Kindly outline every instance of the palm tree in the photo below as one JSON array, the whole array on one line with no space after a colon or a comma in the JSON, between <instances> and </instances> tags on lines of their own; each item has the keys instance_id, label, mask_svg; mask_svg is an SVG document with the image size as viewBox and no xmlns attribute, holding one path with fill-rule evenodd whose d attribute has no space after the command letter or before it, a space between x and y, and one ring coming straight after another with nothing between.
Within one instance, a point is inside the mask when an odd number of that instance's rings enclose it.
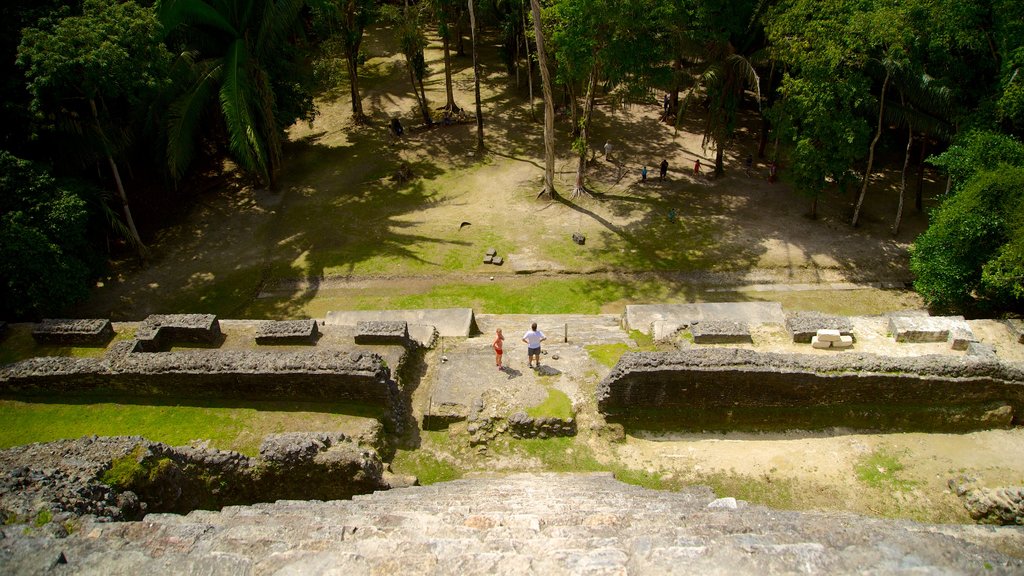
<instances>
[{"instance_id":1,"label":"palm tree","mask_svg":"<svg viewBox=\"0 0 1024 576\"><path fill-rule=\"evenodd\" d=\"M303 0L268 0L264 3L245 0L161 0L157 8L165 33L182 47L180 62L191 69L193 80L187 91L172 103L169 112L168 147L168 165L173 175L181 176L191 160L204 114L216 98L226 131L231 154L244 169L256 173L262 181L272 187L280 164L282 131L275 118L275 96L268 64L282 57L280 50L297 24Z\"/></svg>"}]
</instances>

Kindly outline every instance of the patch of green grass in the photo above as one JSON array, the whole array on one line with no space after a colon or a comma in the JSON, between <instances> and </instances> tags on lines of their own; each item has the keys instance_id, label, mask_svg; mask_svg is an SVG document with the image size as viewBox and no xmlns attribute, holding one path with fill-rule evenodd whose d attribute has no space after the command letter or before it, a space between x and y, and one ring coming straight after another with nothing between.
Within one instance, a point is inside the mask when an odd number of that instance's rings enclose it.
<instances>
[{"instance_id":1,"label":"patch of green grass","mask_svg":"<svg viewBox=\"0 0 1024 576\"><path fill-rule=\"evenodd\" d=\"M122 490L135 490L153 483L175 464L167 457L154 460L148 460L143 457L143 449L140 445L133 452L113 461L111 467L102 474L100 481L109 486Z\"/></svg>"},{"instance_id":2,"label":"patch of green grass","mask_svg":"<svg viewBox=\"0 0 1024 576\"><path fill-rule=\"evenodd\" d=\"M894 489L904 491L911 489L918 483L898 477L899 473L905 468L899 459L899 455L884 447L877 449L859 460L854 467L858 480L873 488Z\"/></svg>"},{"instance_id":3,"label":"patch of green grass","mask_svg":"<svg viewBox=\"0 0 1024 576\"><path fill-rule=\"evenodd\" d=\"M654 344L653 338L650 334L637 330L630 330L629 333L630 338L641 348L653 348Z\"/></svg>"},{"instance_id":4,"label":"patch of green grass","mask_svg":"<svg viewBox=\"0 0 1024 576\"><path fill-rule=\"evenodd\" d=\"M577 442L575 437L558 437L545 439L536 438L513 440L509 440L506 446L491 445L495 451L504 450L521 453L525 455L539 460L544 470L554 472L581 472L604 471L608 468L598 462L589 448L583 442Z\"/></svg>"},{"instance_id":5,"label":"patch of green grass","mask_svg":"<svg viewBox=\"0 0 1024 576\"><path fill-rule=\"evenodd\" d=\"M379 412L371 407L336 403L290 402L240 402L180 400L190 405L175 405L173 400L160 399L160 404L133 404L93 398L41 397L0 400L0 418L5 424L0 430L0 448L91 435L113 436L120 435L137 435L172 445L183 445L197 439L208 440L213 447L234 450L252 456L257 455L260 442L266 434L308 430L343 431L356 429L366 417L380 417Z\"/></svg>"},{"instance_id":6,"label":"patch of green grass","mask_svg":"<svg viewBox=\"0 0 1024 576\"><path fill-rule=\"evenodd\" d=\"M573 417L572 403L569 397L563 392L555 388L549 388L547 397L544 402L536 406L526 409L528 415L535 418L544 417L552 417L567 420Z\"/></svg>"},{"instance_id":7,"label":"patch of green grass","mask_svg":"<svg viewBox=\"0 0 1024 576\"><path fill-rule=\"evenodd\" d=\"M643 487L656 490L667 490L678 489L678 484L667 481L661 473L637 470L625 467L614 470L614 475L616 479L624 483Z\"/></svg>"},{"instance_id":8,"label":"patch of green grass","mask_svg":"<svg viewBox=\"0 0 1024 576\"><path fill-rule=\"evenodd\" d=\"M41 509L35 518L34 523L35 527L42 527L50 523L53 517L52 512L48 509Z\"/></svg>"},{"instance_id":9,"label":"patch of green grass","mask_svg":"<svg viewBox=\"0 0 1024 576\"><path fill-rule=\"evenodd\" d=\"M397 450L391 465L392 469L395 473L416 476L421 485L425 485L459 479L463 473L458 467L449 461L438 458L433 452L422 450Z\"/></svg>"},{"instance_id":10,"label":"patch of green grass","mask_svg":"<svg viewBox=\"0 0 1024 576\"><path fill-rule=\"evenodd\" d=\"M263 272L259 266L251 266L215 275L194 287L186 287L174 291L168 296L162 309L170 313L206 313L226 317L239 317L238 313L247 303L255 298L260 287Z\"/></svg>"},{"instance_id":11,"label":"patch of green grass","mask_svg":"<svg viewBox=\"0 0 1024 576\"><path fill-rule=\"evenodd\" d=\"M613 343L611 344L606 344L586 345L585 348L592 359L608 367L614 367L623 354L631 349L626 343Z\"/></svg>"}]
</instances>

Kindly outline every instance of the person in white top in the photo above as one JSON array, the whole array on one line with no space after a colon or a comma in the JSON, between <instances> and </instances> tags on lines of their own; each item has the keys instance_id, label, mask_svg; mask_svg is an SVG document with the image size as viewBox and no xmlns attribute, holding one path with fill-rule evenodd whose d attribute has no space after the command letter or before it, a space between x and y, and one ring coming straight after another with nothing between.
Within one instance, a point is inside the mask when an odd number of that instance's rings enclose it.
<instances>
[{"instance_id":1,"label":"person in white top","mask_svg":"<svg viewBox=\"0 0 1024 576\"><path fill-rule=\"evenodd\" d=\"M539 364L541 347L541 342L547 339L545 335L537 329L537 325L534 321L531 326L531 330L525 333L522 341L528 345L528 367L539 368ZM535 360L535 366L533 363Z\"/></svg>"}]
</instances>

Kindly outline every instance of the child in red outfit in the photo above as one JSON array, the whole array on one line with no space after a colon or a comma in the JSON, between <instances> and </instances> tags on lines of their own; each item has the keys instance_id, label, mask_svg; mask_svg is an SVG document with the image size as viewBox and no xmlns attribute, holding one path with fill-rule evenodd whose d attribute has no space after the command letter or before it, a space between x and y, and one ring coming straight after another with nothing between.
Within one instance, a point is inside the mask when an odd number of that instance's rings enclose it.
<instances>
[{"instance_id":1,"label":"child in red outfit","mask_svg":"<svg viewBox=\"0 0 1024 576\"><path fill-rule=\"evenodd\" d=\"M496 337L492 345L496 355L496 363L498 370L503 370L502 362L503 344L504 337L500 328L496 329Z\"/></svg>"}]
</instances>

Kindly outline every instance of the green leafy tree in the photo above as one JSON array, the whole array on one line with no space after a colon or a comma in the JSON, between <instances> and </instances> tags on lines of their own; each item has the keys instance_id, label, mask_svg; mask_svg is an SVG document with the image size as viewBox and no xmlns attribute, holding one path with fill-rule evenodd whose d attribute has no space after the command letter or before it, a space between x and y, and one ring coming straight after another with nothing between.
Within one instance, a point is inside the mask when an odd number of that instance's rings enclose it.
<instances>
[{"instance_id":1,"label":"green leafy tree","mask_svg":"<svg viewBox=\"0 0 1024 576\"><path fill-rule=\"evenodd\" d=\"M99 261L90 242L88 201L69 187L58 183L48 171L26 160L17 158L5 151L0 151L0 252L5 255L0 262L0 317L8 319L36 319L49 315L56 315L88 295L89 281Z\"/></svg>"},{"instance_id":2,"label":"green leafy tree","mask_svg":"<svg viewBox=\"0 0 1024 576\"><path fill-rule=\"evenodd\" d=\"M1024 167L1003 164L995 169L981 171L972 176L956 193L948 197L932 214L929 227L914 243L911 255L911 268L916 276L914 287L930 305L943 310L980 308L986 311L1001 309L1019 309L1024 302L1024 187Z\"/></svg>"},{"instance_id":3,"label":"green leafy tree","mask_svg":"<svg viewBox=\"0 0 1024 576\"><path fill-rule=\"evenodd\" d=\"M180 177L191 162L199 137L211 124L205 121L209 108L215 104L222 117L231 155L242 168L256 174L266 184L274 186L281 159L281 145L284 128L299 118L312 117L312 99L302 86L298 73L299 57L291 40L302 35L299 18L304 2L300 0L268 0L262 3L243 0L164 0L158 3L158 14L168 41L180 55L179 63L189 65L191 81L182 95L174 101L169 110L167 160L172 174Z\"/></svg>"},{"instance_id":4,"label":"green leafy tree","mask_svg":"<svg viewBox=\"0 0 1024 576\"><path fill-rule=\"evenodd\" d=\"M338 44L345 60L348 74L353 117L356 122L365 122L366 118L361 101L358 71L361 47L366 27L379 15L375 0L313 0L314 12L318 20L339 40Z\"/></svg>"},{"instance_id":5,"label":"green leafy tree","mask_svg":"<svg viewBox=\"0 0 1024 576\"><path fill-rule=\"evenodd\" d=\"M24 30L17 62L25 68L29 91L32 95L32 110L41 115L50 117L76 131L90 130L94 132L100 155L106 158L118 191L131 241L143 256L145 248L138 234L115 158L125 143L111 137L109 106L121 103L136 107L149 94L163 88L169 56L159 38L159 25L152 10L131 2L118 2L114 0L85 0L82 15L41 21L38 27Z\"/></svg>"}]
</instances>

